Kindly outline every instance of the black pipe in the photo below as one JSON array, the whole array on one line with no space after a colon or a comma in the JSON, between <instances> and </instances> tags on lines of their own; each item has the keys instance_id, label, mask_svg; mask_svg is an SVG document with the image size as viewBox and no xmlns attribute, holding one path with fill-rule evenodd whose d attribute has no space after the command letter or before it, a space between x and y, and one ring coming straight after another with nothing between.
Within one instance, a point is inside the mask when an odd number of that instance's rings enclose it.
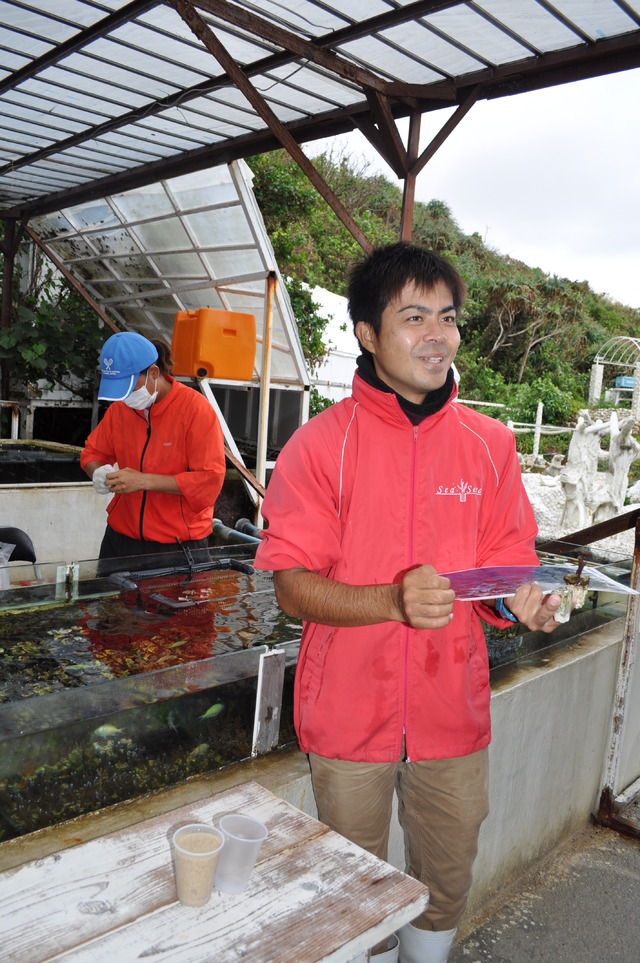
<instances>
[{"instance_id":1,"label":"black pipe","mask_svg":"<svg viewBox=\"0 0 640 963\"><path fill-rule=\"evenodd\" d=\"M212 525L212 535L216 536L224 541L232 543L235 542L256 545L260 542L260 538L252 536L228 527L223 524L221 520L214 518Z\"/></svg>"},{"instance_id":2,"label":"black pipe","mask_svg":"<svg viewBox=\"0 0 640 963\"><path fill-rule=\"evenodd\" d=\"M252 523L246 518L241 518L236 521L234 528L238 531L247 535L260 539L260 529Z\"/></svg>"}]
</instances>

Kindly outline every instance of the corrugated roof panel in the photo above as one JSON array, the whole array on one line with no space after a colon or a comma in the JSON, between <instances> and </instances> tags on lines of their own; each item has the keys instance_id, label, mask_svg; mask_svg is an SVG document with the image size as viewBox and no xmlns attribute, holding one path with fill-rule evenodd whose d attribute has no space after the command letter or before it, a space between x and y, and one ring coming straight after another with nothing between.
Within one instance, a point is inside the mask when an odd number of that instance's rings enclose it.
<instances>
[{"instance_id":1,"label":"corrugated roof panel","mask_svg":"<svg viewBox=\"0 0 640 963\"><path fill-rule=\"evenodd\" d=\"M396 45L407 50L418 60L430 65L446 77L457 77L469 71L476 70L483 66L482 61L471 56L434 32L421 23L409 22L381 32L381 35Z\"/></svg>"},{"instance_id":2,"label":"corrugated roof panel","mask_svg":"<svg viewBox=\"0 0 640 963\"><path fill-rule=\"evenodd\" d=\"M207 21L213 33L231 56L241 66L246 66L260 61L273 52L278 49L261 38L255 38L239 30L230 30L226 24L212 18L202 17ZM212 76L218 76L221 72L221 68L213 54L207 51L210 63L209 69ZM193 33L191 37L195 40Z\"/></svg>"},{"instance_id":3,"label":"corrugated roof panel","mask_svg":"<svg viewBox=\"0 0 640 963\"><path fill-rule=\"evenodd\" d=\"M167 84L176 89L193 86L203 81L203 74L192 70L189 65L176 60L168 61L154 55L153 50L145 50L125 41L134 25L128 25L106 38L99 38L84 49L86 53L114 65L125 64L127 71L131 71L141 78L159 83L158 92L163 84ZM148 43L152 44L155 38L152 32L145 31ZM117 42L118 35L122 37L122 42Z\"/></svg>"},{"instance_id":4,"label":"corrugated roof panel","mask_svg":"<svg viewBox=\"0 0 640 963\"><path fill-rule=\"evenodd\" d=\"M535 0L483 0L475 5L486 11L489 15L502 22L510 29L522 37L535 49L542 52L565 48L576 44L576 35L563 23Z\"/></svg>"},{"instance_id":5,"label":"corrugated roof panel","mask_svg":"<svg viewBox=\"0 0 640 963\"><path fill-rule=\"evenodd\" d=\"M113 67L83 53L74 53L65 58L60 65L41 71L36 78L45 88L50 84L56 84L68 93L69 100L75 101L79 92L102 104L103 110L108 104L110 112L119 113L121 107L126 110L139 107L149 103L149 97L144 95L133 83L134 75L130 75L131 85L114 81ZM15 90L22 90L23 85Z\"/></svg>"},{"instance_id":6,"label":"corrugated roof panel","mask_svg":"<svg viewBox=\"0 0 640 963\"><path fill-rule=\"evenodd\" d=\"M41 11L46 14L55 14L64 18L80 27L90 26L96 20L112 11L116 11L125 7L130 0L100 0L100 2L84 2L84 0L28 0L30 8Z\"/></svg>"},{"instance_id":7,"label":"corrugated roof panel","mask_svg":"<svg viewBox=\"0 0 640 963\"><path fill-rule=\"evenodd\" d=\"M195 146L192 142L173 130L164 129L169 126L164 124L161 118L150 116L137 124L124 126L116 131L110 133L110 139L112 143L116 143L121 139L130 138L132 143L139 142L142 148L148 147L160 157L172 157L183 150L188 142L188 150ZM218 139L216 136L207 138L209 143ZM191 134L197 134L197 130L191 129Z\"/></svg>"},{"instance_id":8,"label":"corrugated roof panel","mask_svg":"<svg viewBox=\"0 0 640 963\"><path fill-rule=\"evenodd\" d=\"M289 69L285 74L285 78L282 83L275 73L262 76L256 87L268 100L270 94L274 96L281 102L286 101L287 104L296 109L302 114L313 116L324 110L332 109L340 105L335 102L321 96L310 78L314 76L312 71L299 71L293 72ZM305 72L307 81L305 85Z\"/></svg>"},{"instance_id":9,"label":"corrugated roof panel","mask_svg":"<svg viewBox=\"0 0 640 963\"><path fill-rule=\"evenodd\" d=\"M97 120L101 123L111 119L108 114L91 112L68 103L63 103L55 96L56 92L55 87L43 88L41 84L37 96L33 96L33 88L23 90L23 104L19 105L12 96L0 102L0 112L8 116L17 115L26 122L35 125L34 134L40 130L43 134L49 129L53 141L58 141L63 133L65 137L88 130ZM42 97L43 90L47 93L47 97Z\"/></svg>"},{"instance_id":10,"label":"corrugated roof panel","mask_svg":"<svg viewBox=\"0 0 640 963\"><path fill-rule=\"evenodd\" d=\"M403 81L409 83L425 83L436 82L443 79L442 74L421 64L376 36L371 36L349 42L340 46L339 50L361 64L368 64L372 72L389 80Z\"/></svg>"},{"instance_id":11,"label":"corrugated roof panel","mask_svg":"<svg viewBox=\"0 0 640 963\"><path fill-rule=\"evenodd\" d=\"M105 119L118 116L128 110L132 106L142 103L141 97L135 102L126 103L109 100L98 86L93 90L89 89L83 79L68 71L58 69L49 72L48 83L44 83L38 78L24 84L4 97L2 102L20 105L20 110L40 110L47 113L52 113L51 103L55 104L59 107L55 112L56 117L79 115L75 118L94 125L97 119ZM60 102L61 93L65 98L65 103Z\"/></svg>"},{"instance_id":12,"label":"corrugated roof panel","mask_svg":"<svg viewBox=\"0 0 640 963\"><path fill-rule=\"evenodd\" d=\"M89 294L101 302L110 317L149 336L161 335L170 341L176 311L220 306L256 314L260 340L264 321L266 275L278 269L252 194L247 193L251 177L248 167L241 163L152 184L139 191L126 192L33 220L33 227L84 284ZM279 289L274 310L274 379L299 386L308 382L293 318L286 294Z\"/></svg>"},{"instance_id":13,"label":"corrugated roof panel","mask_svg":"<svg viewBox=\"0 0 640 963\"><path fill-rule=\"evenodd\" d=\"M484 0L438 4L417 0L228 0L216 5L216 15L190 4L183 19L169 0L0 0L0 83L0 205L11 208L11 218L29 217L59 204L76 203L95 190L90 181L117 172L117 190L162 176L161 161L170 159L173 171L187 172L273 147L276 135L236 85L187 24L207 25L300 144L362 125L388 158L395 151L375 103L381 93L396 119L415 111L452 110L466 101L470 82L481 100L640 65L640 17L631 14L640 4L609 0ZM95 175L87 174L93 154ZM50 196L65 187L63 198Z\"/></svg>"},{"instance_id":14,"label":"corrugated roof panel","mask_svg":"<svg viewBox=\"0 0 640 963\"><path fill-rule=\"evenodd\" d=\"M325 109L327 105L346 106L361 101L363 92L355 85L345 81L338 84L335 78L312 65L298 66L289 64L270 72L267 76L275 75L290 79L291 83L301 89L306 89L311 97L317 97L320 101L320 110ZM321 102L325 101L324 108Z\"/></svg>"},{"instance_id":15,"label":"corrugated roof panel","mask_svg":"<svg viewBox=\"0 0 640 963\"><path fill-rule=\"evenodd\" d=\"M471 54L495 66L513 61L520 60L531 54L528 49L476 12L465 5L456 5L455 9L447 9L423 18L425 22L433 26L467 50Z\"/></svg>"},{"instance_id":16,"label":"corrugated roof panel","mask_svg":"<svg viewBox=\"0 0 640 963\"><path fill-rule=\"evenodd\" d=\"M1 79L22 68L25 63L28 62L26 58L11 50L3 49L0 45L0 79Z\"/></svg>"},{"instance_id":17,"label":"corrugated roof panel","mask_svg":"<svg viewBox=\"0 0 640 963\"><path fill-rule=\"evenodd\" d=\"M144 156L149 162L155 158L147 149L141 150L132 151L123 144L113 145L107 142L106 138L102 138L89 147L83 144L65 151L65 157L78 158L90 162L94 161L99 164L103 162L112 164L117 169L128 169L132 161L139 163Z\"/></svg>"},{"instance_id":18,"label":"corrugated roof panel","mask_svg":"<svg viewBox=\"0 0 640 963\"><path fill-rule=\"evenodd\" d=\"M260 2L243 2L242 6L300 33L309 36L318 36L341 29L347 23L371 17L388 9L388 4L382 0L351 0L347 3L323 2L319 4L305 0L260 0Z\"/></svg>"},{"instance_id":19,"label":"corrugated roof panel","mask_svg":"<svg viewBox=\"0 0 640 963\"><path fill-rule=\"evenodd\" d=\"M26 34L6 28L0 24L0 46L17 54L22 55L29 61L45 54L51 49L52 45L46 38ZM4 21L4 9L2 15Z\"/></svg>"},{"instance_id":20,"label":"corrugated roof panel","mask_svg":"<svg viewBox=\"0 0 640 963\"><path fill-rule=\"evenodd\" d=\"M574 23L593 40L601 39L618 35L636 29L638 25L612 0L554 0L557 10Z\"/></svg>"},{"instance_id":21,"label":"corrugated roof panel","mask_svg":"<svg viewBox=\"0 0 640 963\"><path fill-rule=\"evenodd\" d=\"M2 14L2 25L17 35L45 38L52 44L58 44L63 42L78 33L80 24L69 23L55 17L49 16L36 10L10 5L3 5ZM63 7L66 14L66 0ZM62 9L56 12L63 13Z\"/></svg>"},{"instance_id":22,"label":"corrugated roof panel","mask_svg":"<svg viewBox=\"0 0 640 963\"><path fill-rule=\"evenodd\" d=\"M62 65L73 69L78 83L94 96L99 97L101 90L110 102L123 102L134 107L150 104L176 93L180 89L178 85L170 82L166 73L159 76L148 76L130 71L129 64L116 66L111 62L83 52L70 55ZM38 76L44 81L48 80L48 72L45 68Z\"/></svg>"},{"instance_id":23,"label":"corrugated roof panel","mask_svg":"<svg viewBox=\"0 0 640 963\"><path fill-rule=\"evenodd\" d=\"M40 123L39 117L37 113L30 111L24 116L17 116L16 111L5 107L0 112L0 125L8 131L15 135L19 135L22 146L21 154L28 143L32 148L43 147L55 143L55 135L56 127ZM69 133L73 133L73 128L62 127ZM79 130L83 128L75 127Z\"/></svg>"}]
</instances>

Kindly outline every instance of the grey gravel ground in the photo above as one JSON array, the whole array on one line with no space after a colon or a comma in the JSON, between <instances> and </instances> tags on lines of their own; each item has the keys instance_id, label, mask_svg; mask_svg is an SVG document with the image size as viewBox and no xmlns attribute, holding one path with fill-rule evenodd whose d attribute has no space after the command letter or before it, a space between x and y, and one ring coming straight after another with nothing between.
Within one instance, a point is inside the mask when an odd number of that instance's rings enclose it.
<instances>
[{"instance_id":1,"label":"grey gravel ground","mask_svg":"<svg viewBox=\"0 0 640 963\"><path fill-rule=\"evenodd\" d=\"M500 905L496 904L485 918L470 921L477 927L465 935L466 925L448 958L451 963L640 963L640 840L623 836L612 830L592 826L574 837L522 879L517 889Z\"/></svg>"}]
</instances>

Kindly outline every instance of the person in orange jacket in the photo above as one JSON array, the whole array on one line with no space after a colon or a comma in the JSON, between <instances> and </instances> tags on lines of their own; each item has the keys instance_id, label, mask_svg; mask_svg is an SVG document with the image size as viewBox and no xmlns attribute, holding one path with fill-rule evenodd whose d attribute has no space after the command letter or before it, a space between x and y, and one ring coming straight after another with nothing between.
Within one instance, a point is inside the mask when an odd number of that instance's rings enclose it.
<instances>
[{"instance_id":1,"label":"person in orange jacket","mask_svg":"<svg viewBox=\"0 0 640 963\"><path fill-rule=\"evenodd\" d=\"M99 554L99 576L128 567L122 560L135 556L150 556L144 561L138 559L137 566L150 568L184 561L183 547L187 547L197 561L208 560L208 537L211 533L214 503L222 488L225 472L224 442L220 423L212 407L201 394L171 377L171 349L162 341L152 341L134 332L118 332L106 341L100 355L101 379L98 398L112 402L97 427L88 435L80 463L99 493L114 495L107 507L108 521Z\"/></svg>"}]
</instances>

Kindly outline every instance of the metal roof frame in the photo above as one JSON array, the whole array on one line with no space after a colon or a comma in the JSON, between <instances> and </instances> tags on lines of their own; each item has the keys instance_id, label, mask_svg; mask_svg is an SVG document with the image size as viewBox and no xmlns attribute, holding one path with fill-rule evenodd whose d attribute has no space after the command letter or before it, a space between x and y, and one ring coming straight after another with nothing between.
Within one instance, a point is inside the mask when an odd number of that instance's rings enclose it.
<instances>
[{"instance_id":1,"label":"metal roof frame","mask_svg":"<svg viewBox=\"0 0 640 963\"><path fill-rule=\"evenodd\" d=\"M415 133L421 114L453 107L465 114L472 103L640 66L640 4L626 0L485 0L471 3L448 0L278 0L89 0L1 0L0 11L0 167L0 206L4 219L20 220L282 146L291 147L359 127L400 177L410 182L452 130L451 122L418 158L416 136L406 148L395 125L399 117L411 116Z\"/></svg>"},{"instance_id":2,"label":"metal roof frame","mask_svg":"<svg viewBox=\"0 0 640 963\"><path fill-rule=\"evenodd\" d=\"M404 184L400 237L410 238L416 177L477 101L507 96L640 66L640 0L290 0L0 0L0 218L5 222L2 327L11 325L10 289L16 249L23 234L57 214L225 165L284 145L365 251L370 242L299 145L356 129L361 130ZM440 133L419 152L420 118L427 112L447 111ZM116 313L130 294L122 277L123 294L105 296L105 288L88 295L109 324L108 308ZM167 271L138 285L137 296L148 304L151 280L165 294L172 284ZM175 302L194 295L185 284L167 294ZM396 121L409 117L409 134L405 145ZM59 265L78 280L79 264L67 265L63 254Z\"/></svg>"}]
</instances>

